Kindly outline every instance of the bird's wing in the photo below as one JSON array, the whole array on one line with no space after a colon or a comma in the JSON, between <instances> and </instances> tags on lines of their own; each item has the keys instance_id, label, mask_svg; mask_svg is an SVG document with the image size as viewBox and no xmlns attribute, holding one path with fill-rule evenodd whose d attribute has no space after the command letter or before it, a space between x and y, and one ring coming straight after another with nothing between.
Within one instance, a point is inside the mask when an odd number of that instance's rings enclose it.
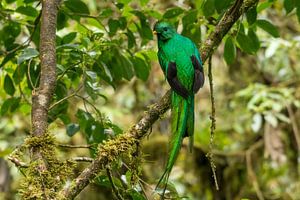
<instances>
[{"instance_id":1,"label":"bird's wing","mask_svg":"<svg viewBox=\"0 0 300 200\"><path fill-rule=\"evenodd\" d=\"M191 59L194 69L194 75L193 88L193 92L196 93L197 93L199 89L203 86L204 82L204 75L203 68L201 64L198 59L197 59L195 55L193 55L192 54Z\"/></svg>"},{"instance_id":2,"label":"bird's wing","mask_svg":"<svg viewBox=\"0 0 300 200\"><path fill-rule=\"evenodd\" d=\"M204 75L203 66L203 65L200 54L197 48L193 42L194 51L194 55L191 56L191 60L194 68L194 76L193 89L194 93L197 93L201 87L203 87L205 79Z\"/></svg>"},{"instance_id":3,"label":"bird's wing","mask_svg":"<svg viewBox=\"0 0 300 200\"><path fill-rule=\"evenodd\" d=\"M169 84L174 91L179 95L186 99L188 97L189 93L188 91L179 80L177 74L177 70L176 63L174 62L169 61L164 55L163 51L161 51L158 53L158 57L160 65L162 69Z\"/></svg>"},{"instance_id":4,"label":"bird's wing","mask_svg":"<svg viewBox=\"0 0 300 200\"><path fill-rule=\"evenodd\" d=\"M189 95L189 93L188 91L184 86L179 80L177 74L176 63L174 62L169 62L167 72L167 79L172 89L178 94L184 98L187 99Z\"/></svg>"}]
</instances>

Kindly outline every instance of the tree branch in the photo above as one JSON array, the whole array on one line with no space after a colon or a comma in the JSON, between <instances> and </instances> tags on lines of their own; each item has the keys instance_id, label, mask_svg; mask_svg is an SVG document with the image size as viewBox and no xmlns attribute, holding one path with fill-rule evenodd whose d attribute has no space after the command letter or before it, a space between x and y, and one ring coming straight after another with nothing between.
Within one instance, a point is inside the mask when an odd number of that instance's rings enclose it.
<instances>
[{"instance_id":1,"label":"tree branch","mask_svg":"<svg viewBox=\"0 0 300 200\"><path fill-rule=\"evenodd\" d=\"M58 197L61 199L72 199L78 195L97 175L102 170L108 165L118 156L126 151L130 150L137 140L141 139L149 130L154 122L170 108L170 97L171 91L169 90L157 103L153 104L136 125L131 128L125 133L116 138L105 143L99 147L99 152L96 158L81 174L59 193ZM236 0L235 4L226 12L223 17L217 25L214 32L210 34L204 43L201 49L201 55L204 63L212 54L221 42L223 37L227 34L230 29L243 13L244 13L251 7L257 4L259 0L244 0Z\"/></svg>"},{"instance_id":2,"label":"tree branch","mask_svg":"<svg viewBox=\"0 0 300 200\"><path fill-rule=\"evenodd\" d=\"M42 3L41 26L40 31L40 58L41 66L40 83L38 89L33 86L32 97L32 106L31 117L32 131L31 133L33 137L41 138L44 136L46 136L48 124L48 111L53 92L55 88L56 78L56 31L57 15L58 7L60 0L43 0ZM37 162L39 166L35 168L36 170L36 174L40 174L40 178L41 176L47 170L47 161L43 153L44 150L37 146L35 146L30 148L31 154L31 163ZM36 182L33 187L41 188L38 184L42 184L42 189L45 189L45 185L41 182ZM49 199L48 198L45 192L45 199Z\"/></svg>"},{"instance_id":3,"label":"tree branch","mask_svg":"<svg viewBox=\"0 0 300 200\"><path fill-rule=\"evenodd\" d=\"M40 38L40 52L41 70L40 83L38 89L33 91L32 96L32 135L36 136L40 136L45 134L48 125L47 121L48 115L48 110L53 92L55 88L56 78L56 49L55 45L56 35L56 29L57 15L59 0L43 0L42 3L41 29Z\"/></svg>"}]
</instances>

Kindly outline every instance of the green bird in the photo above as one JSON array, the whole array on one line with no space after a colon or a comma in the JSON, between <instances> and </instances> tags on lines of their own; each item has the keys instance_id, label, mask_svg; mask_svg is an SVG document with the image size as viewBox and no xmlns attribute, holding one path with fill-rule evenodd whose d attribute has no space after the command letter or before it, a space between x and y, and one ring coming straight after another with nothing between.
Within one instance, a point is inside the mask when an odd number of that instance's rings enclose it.
<instances>
[{"instance_id":1,"label":"green bird","mask_svg":"<svg viewBox=\"0 0 300 200\"><path fill-rule=\"evenodd\" d=\"M157 35L158 45L158 53L157 53L160 65L168 82L172 89L171 100L171 118L172 116L171 128L172 132L170 142L170 148L166 168L156 187L157 188L162 184L164 184L164 188L162 198L164 198L168 180L170 173L179 153L181 146L184 137L189 137L189 148L191 152L193 145L194 123L194 96L203 85L204 83L204 76L202 62L199 52L195 44L188 38L178 34L173 26L166 22L156 22L153 33Z\"/></svg>"}]
</instances>

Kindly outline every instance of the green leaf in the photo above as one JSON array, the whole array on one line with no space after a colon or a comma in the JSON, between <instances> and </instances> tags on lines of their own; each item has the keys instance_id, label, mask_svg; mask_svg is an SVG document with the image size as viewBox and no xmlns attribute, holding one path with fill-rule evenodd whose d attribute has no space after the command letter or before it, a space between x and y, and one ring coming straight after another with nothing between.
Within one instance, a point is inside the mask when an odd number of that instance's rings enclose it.
<instances>
[{"instance_id":1,"label":"green leaf","mask_svg":"<svg viewBox=\"0 0 300 200\"><path fill-rule=\"evenodd\" d=\"M133 0L117 0L118 3L128 4Z\"/></svg>"},{"instance_id":2,"label":"green leaf","mask_svg":"<svg viewBox=\"0 0 300 200\"><path fill-rule=\"evenodd\" d=\"M198 48L199 46L200 41L201 43L201 30L198 24L189 24L186 26L184 26L182 33L182 35L187 37L191 39L197 46Z\"/></svg>"},{"instance_id":3,"label":"green leaf","mask_svg":"<svg viewBox=\"0 0 300 200\"><path fill-rule=\"evenodd\" d=\"M94 120L93 116L91 114L80 109L78 109L76 115L77 118L79 122L80 127L82 130L86 130L85 129L87 126L87 122L90 121Z\"/></svg>"},{"instance_id":4,"label":"green leaf","mask_svg":"<svg viewBox=\"0 0 300 200\"><path fill-rule=\"evenodd\" d=\"M78 124L70 123L72 124L68 124L66 128L67 135L71 137L80 130L80 126Z\"/></svg>"},{"instance_id":5,"label":"green leaf","mask_svg":"<svg viewBox=\"0 0 300 200\"><path fill-rule=\"evenodd\" d=\"M134 35L131 30L127 28L127 32L124 34L126 34L128 39L127 38L128 42L128 47L129 49L135 46L136 45L136 41Z\"/></svg>"},{"instance_id":6,"label":"green leaf","mask_svg":"<svg viewBox=\"0 0 300 200\"><path fill-rule=\"evenodd\" d=\"M7 99L3 102L3 103L1 107L1 116L5 115L8 111L13 112L19 107L21 98L20 97L16 98L17 97L12 97Z\"/></svg>"},{"instance_id":7,"label":"green leaf","mask_svg":"<svg viewBox=\"0 0 300 200\"><path fill-rule=\"evenodd\" d=\"M19 23L13 21L11 22L7 25L8 26L3 27L3 33L7 33L4 35L6 38L7 39L11 37L14 38L18 36L21 32L21 27Z\"/></svg>"},{"instance_id":8,"label":"green leaf","mask_svg":"<svg viewBox=\"0 0 300 200\"><path fill-rule=\"evenodd\" d=\"M184 12L184 11L183 9L178 7L174 7L174 8L169 9L164 13L163 18L168 19L170 19L176 17Z\"/></svg>"},{"instance_id":9,"label":"green leaf","mask_svg":"<svg viewBox=\"0 0 300 200\"><path fill-rule=\"evenodd\" d=\"M13 78L12 76L14 82L16 85L20 83L23 79L25 75L26 71L27 65L23 64L19 65L18 65L13 74Z\"/></svg>"},{"instance_id":10,"label":"green leaf","mask_svg":"<svg viewBox=\"0 0 300 200\"><path fill-rule=\"evenodd\" d=\"M162 19L162 16L160 12L155 10L148 10L147 13L149 17L153 17L153 18L158 20Z\"/></svg>"},{"instance_id":11,"label":"green leaf","mask_svg":"<svg viewBox=\"0 0 300 200\"><path fill-rule=\"evenodd\" d=\"M255 22L257 18L257 14L256 7L253 7L249 9L246 13L247 21L249 25L251 25Z\"/></svg>"},{"instance_id":12,"label":"green leaf","mask_svg":"<svg viewBox=\"0 0 300 200\"><path fill-rule=\"evenodd\" d=\"M134 23L139 33L142 38L142 45L145 45L148 41L153 39L152 29L151 28L146 16L140 11L135 10L130 12L137 16L140 20L140 26L136 23Z\"/></svg>"},{"instance_id":13,"label":"green leaf","mask_svg":"<svg viewBox=\"0 0 300 200\"><path fill-rule=\"evenodd\" d=\"M100 78L113 87L115 87L110 74L109 72L104 65L106 65L100 60L102 59L98 59L93 65L92 70L93 68L93 72L94 70Z\"/></svg>"},{"instance_id":14,"label":"green leaf","mask_svg":"<svg viewBox=\"0 0 300 200\"><path fill-rule=\"evenodd\" d=\"M67 96L68 89L67 88L64 82L62 81L58 81L56 85L54 95L55 93L55 99L58 100L59 100Z\"/></svg>"},{"instance_id":15,"label":"green leaf","mask_svg":"<svg viewBox=\"0 0 300 200\"><path fill-rule=\"evenodd\" d=\"M300 22L300 5L297 9L296 13L298 20L299 24Z\"/></svg>"},{"instance_id":16,"label":"green leaf","mask_svg":"<svg viewBox=\"0 0 300 200\"><path fill-rule=\"evenodd\" d=\"M30 6L21 6L17 8L16 11L17 12L22 14L25 15L32 17L37 17L38 15L38 11L34 8Z\"/></svg>"},{"instance_id":17,"label":"green leaf","mask_svg":"<svg viewBox=\"0 0 300 200\"><path fill-rule=\"evenodd\" d=\"M28 49L23 50L21 55L19 57L17 63L20 64L25 61L38 56L39 54L39 53L36 49L30 48L26 48Z\"/></svg>"},{"instance_id":18,"label":"green leaf","mask_svg":"<svg viewBox=\"0 0 300 200\"><path fill-rule=\"evenodd\" d=\"M122 72L123 76L126 80L131 80L131 79L133 76L134 75L133 68L132 64L127 57L121 54L120 57L121 65L118 67L121 67Z\"/></svg>"},{"instance_id":19,"label":"green leaf","mask_svg":"<svg viewBox=\"0 0 300 200\"><path fill-rule=\"evenodd\" d=\"M270 7L271 5L272 7L273 2L268 1L264 1L264 2L258 4L257 9L257 13L259 13L264 10Z\"/></svg>"},{"instance_id":20,"label":"green leaf","mask_svg":"<svg viewBox=\"0 0 300 200\"><path fill-rule=\"evenodd\" d=\"M122 30L126 29L127 25L127 21L125 17L121 17L117 20L119 21L119 26L121 30Z\"/></svg>"},{"instance_id":21,"label":"green leaf","mask_svg":"<svg viewBox=\"0 0 300 200\"><path fill-rule=\"evenodd\" d=\"M142 25L141 28L140 32L143 39L152 40L153 38L152 30L149 24L150 23L145 22L145 23L140 24ZM146 43L145 41L144 43Z\"/></svg>"},{"instance_id":22,"label":"green leaf","mask_svg":"<svg viewBox=\"0 0 300 200\"><path fill-rule=\"evenodd\" d=\"M48 123L50 123L57 119L58 117L62 115L67 114L68 109L69 105L69 102L68 101L64 101L60 103L54 107L49 111L48 118Z\"/></svg>"},{"instance_id":23,"label":"green leaf","mask_svg":"<svg viewBox=\"0 0 300 200\"><path fill-rule=\"evenodd\" d=\"M231 37L228 37L226 40L224 47L224 58L227 64L232 64L234 61L236 57L236 48L233 41Z\"/></svg>"},{"instance_id":24,"label":"green leaf","mask_svg":"<svg viewBox=\"0 0 300 200\"><path fill-rule=\"evenodd\" d=\"M140 0L141 6L145 6L149 1L150 0Z\"/></svg>"},{"instance_id":25,"label":"green leaf","mask_svg":"<svg viewBox=\"0 0 300 200\"><path fill-rule=\"evenodd\" d=\"M11 52L13 53L9 53L9 54L5 56L0 65L0 69L1 68L8 62L14 58L15 58L15 52Z\"/></svg>"},{"instance_id":26,"label":"green leaf","mask_svg":"<svg viewBox=\"0 0 300 200\"><path fill-rule=\"evenodd\" d=\"M63 125L67 125L72 122L71 121L71 120L68 114L60 114L58 118L65 124Z\"/></svg>"},{"instance_id":27,"label":"green leaf","mask_svg":"<svg viewBox=\"0 0 300 200\"><path fill-rule=\"evenodd\" d=\"M102 143L106 138L107 140L107 136L104 132L104 129L102 124L99 122L95 120L89 120L86 125L86 126L85 130L84 130L87 135L87 142L90 144L98 143L96 144Z\"/></svg>"},{"instance_id":28,"label":"green leaf","mask_svg":"<svg viewBox=\"0 0 300 200\"><path fill-rule=\"evenodd\" d=\"M104 18L106 18L112 15L113 12L111 8L106 8L104 9L103 9L99 16L99 17Z\"/></svg>"},{"instance_id":29,"label":"green leaf","mask_svg":"<svg viewBox=\"0 0 300 200\"><path fill-rule=\"evenodd\" d=\"M214 5L218 13L220 13L229 7L233 1L234 0L215 0L214 3Z\"/></svg>"},{"instance_id":30,"label":"green leaf","mask_svg":"<svg viewBox=\"0 0 300 200\"><path fill-rule=\"evenodd\" d=\"M109 187L111 187L111 183L108 177L104 175L99 175L101 176L98 176L94 179L96 184L107 187L111 188ZM117 178L116 177L112 177L113 182L115 186L119 188L123 187L123 185L121 181Z\"/></svg>"},{"instance_id":31,"label":"green leaf","mask_svg":"<svg viewBox=\"0 0 300 200\"><path fill-rule=\"evenodd\" d=\"M11 103L11 98L10 98L6 100L5 100L2 105L1 108L1 116L4 116L8 111L10 107Z\"/></svg>"},{"instance_id":32,"label":"green leaf","mask_svg":"<svg viewBox=\"0 0 300 200\"><path fill-rule=\"evenodd\" d=\"M189 24L193 23L197 20L197 16L198 12L197 10L191 10L187 12L182 19L183 26L185 26Z\"/></svg>"},{"instance_id":33,"label":"green leaf","mask_svg":"<svg viewBox=\"0 0 300 200\"><path fill-rule=\"evenodd\" d=\"M15 92L15 88L12 80L10 76L8 74L5 76L4 83L4 89L6 93L12 96L13 96Z\"/></svg>"},{"instance_id":34,"label":"green leaf","mask_svg":"<svg viewBox=\"0 0 300 200\"><path fill-rule=\"evenodd\" d=\"M142 58L138 57L134 56L136 57L132 57L132 59L131 59L133 63L134 68L136 76L141 79L141 80L146 81L149 75L149 68L146 62Z\"/></svg>"},{"instance_id":35,"label":"green leaf","mask_svg":"<svg viewBox=\"0 0 300 200\"><path fill-rule=\"evenodd\" d=\"M200 26L196 23L194 23L198 21L197 20L198 12L197 10L192 10L188 12L187 13L182 19L183 27L182 33L181 34L189 38L198 46L201 40L201 31Z\"/></svg>"},{"instance_id":36,"label":"green leaf","mask_svg":"<svg viewBox=\"0 0 300 200\"><path fill-rule=\"evenodd\" d=\"M256 22L257 26L258 26L265 31L274 37L280 37L280 35L276 27L271 23L269 21L260 19L261 20L257 20Z\"/></svg>"},{"instance_id":37,"label":"green leaf","mask_svg":"<svg viewBox=\"0 0 300 200\"><path fill-rule=\"evenodd\" d=\"M109 19L108 23L109 29L109 35L111 36L115 35L115 34L117 31L119 27L119 21L114 19Z\"/></svg>"},{"instance_id":38,"label":"green leaf","mask_svg":"<svg viewBox=\"0 0 300 200\"><path fill-rule=\"evenodd\" d=\"M117 8L121 10L122 9L124 8L124 4L122 3L117 3L115 4Z\"/></svg>"},{"instance_id":39,"label":"green leaf","mask_svg":"<svg viewBox=\"0 0 300 200\"><path fill-rule=\"evenodd\" d=\"M6 0L4 1L8 4L10 4L16 1L17 0Z\"/></svg>"},{"instance_id":40,"label":"green leaf","mask_svg":"<svg viewBox=\"0 0 300 200\"><path fill-rule=\"evenodd\" d=\"M247 37L247 35L241 31L239 31L239 33L237 35L236 40L239 45L240 49L247 53L252 54L254 53L254 50L251 44L251 40Z\"/></svg>"},{"instance_id":41,"label":"green leaf","mask_svg":"<svg viewBox=\"0 0 300 200\"><path fill-rule=\"evenodd\" d=\"M146 200L146 198L141 194L135 190L134 189L130 189L128 192L128 193L132 198L132 200Z\"/></svg>"},{"instance_id":42,"label":"green leaf","mask_svg":"<svg viewBox=\"0 0 300 200\"><path fill-rule=\"evenodd\" d=\"M66 27L67 21L67 16L60 10L59 9L57 16L57 30L60 30Z\"/></svg>"},{"instance_id":43,"label":"green leaf","mask_svg":"<svg viewBox=\"0 0 300 200\"><path fill-rule=\"evenodd\" d=\"M40 1L38 0L24 0L24 3L27 4L37 1Z\"/></svg>"},{"instance_id":44,"label":"green leaf","mask_svg":"<svg viewBox=\"0 0 300 200\"><path fill-rule=\"evenodd\" d=\"M260 42L256 34L252 28L249 28L248 33L248 37L251 41L250 45L252 46L252 50L255 52L257 52L259 50L260 46Z\"/></svg>"},{"instance_id":45,"label":"green leaf","mask_svg":"<svg viewBox=\"0 0 300 200\"><path fill-rule=\"evenodd\" d=\"M80 0L68 0L64 2L65 6L70 9L70 10L76 14L76 13L81 14L89 14L89 10L86 4Z\"/></svg>"},{"instance_id":46,"label":"green leaf","mask_svg":"<svg viewBox=\"0 0 300 200\"><path fill-rule=\"evenodd\" d=\"M286 14L290 13L294 8L295 6L295 1L293 0L284 0L284 7L286 11Z\"/></svg>"},{"instance_id":47,"label":"green leaf","mask_svg":"<svg viewBox=\"0 0 300 200\"><path fill-rule=\"evenodd\" d=\"M204 15L206 18L212 16L214 14L215 10L215 5L213 0L206 0L203 4L202 10Z\"/></svg>"},{"instance_id":48,"label":"green leaf","mask_svg":"<svg viewBox=\"0 0 300 200\"><path fill-rule=\"evenodd\" d=\"M62 38L62 43L65 44L71 43L76 37L77 33L76 32L72 32L70 33L69 33Z\"/></svg>"}]
</instances>

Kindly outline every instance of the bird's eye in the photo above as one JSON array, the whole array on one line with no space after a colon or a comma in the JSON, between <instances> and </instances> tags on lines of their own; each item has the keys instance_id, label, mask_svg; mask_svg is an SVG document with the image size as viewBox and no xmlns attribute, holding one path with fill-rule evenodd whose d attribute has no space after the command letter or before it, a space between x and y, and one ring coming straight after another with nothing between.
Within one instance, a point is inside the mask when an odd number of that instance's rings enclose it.
<instances>
[{"instance_id":1,"label":"bird's eye","mask_svg":"<svg viewBox=\"0 0 300 200\"><path fill-rule=\"evenodd\" d=\"M164 27L163 30L166 31L169 29L166 27Z\"/></svg>"}]
</instances>

